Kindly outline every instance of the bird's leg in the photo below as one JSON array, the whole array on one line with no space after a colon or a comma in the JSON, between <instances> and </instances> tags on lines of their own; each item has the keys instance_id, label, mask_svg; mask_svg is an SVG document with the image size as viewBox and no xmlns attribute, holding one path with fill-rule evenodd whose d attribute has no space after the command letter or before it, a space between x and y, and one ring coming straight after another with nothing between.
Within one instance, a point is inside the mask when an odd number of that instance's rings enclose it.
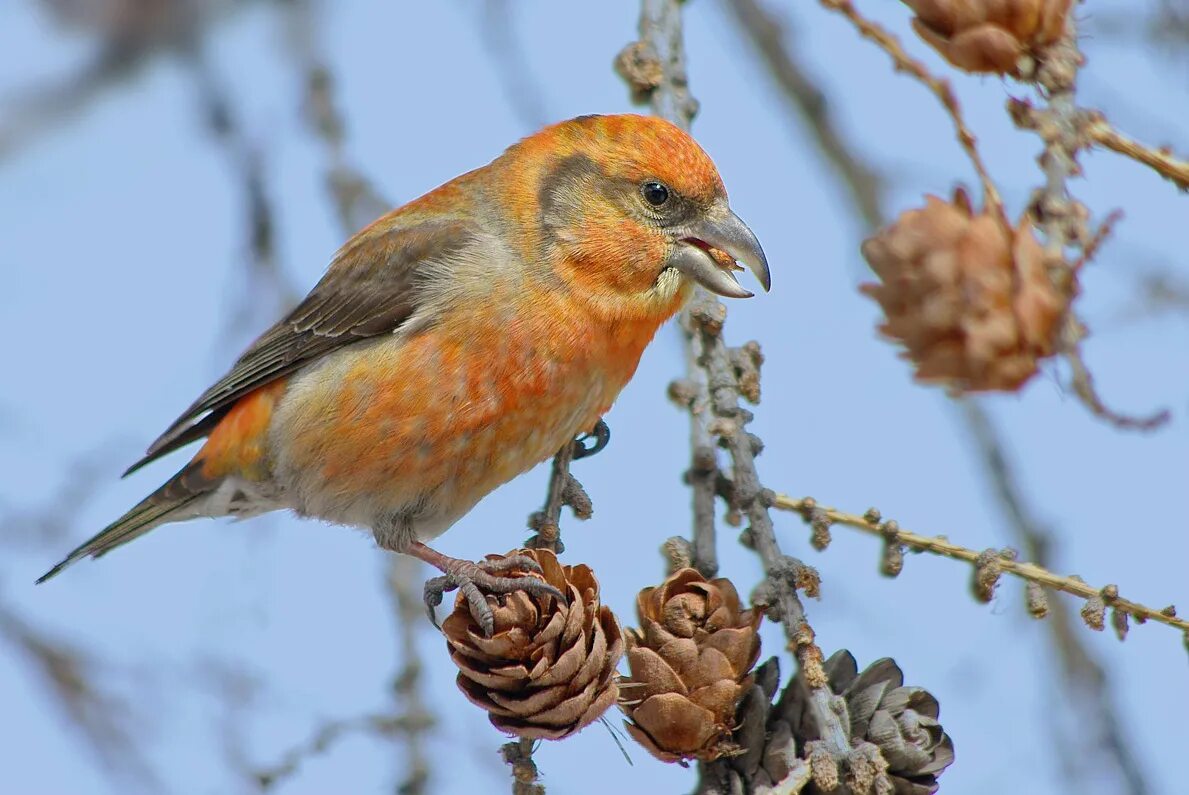
<instances>
[{"instance_id":1,"label":"bird's leg","mask_svg":"<svg viewBox=\"0 0 1189 795\"><path fill-rule=\"evenodd\" d=\"M497 560L476 562L449 557L415 540L402 551L425 562L443 572L442 576L432 578L425 583L424 596L430 620L437 626L435 608L440 605L446 592L458 589L467 600L471 615L489 638L494 630L494 615L485 597L484 593L501 594L523 591L533 595L549 595L564 603L567 599L563 593L540 578L531 576L509 577L498 575L512 571L525 571L541 575L542 569L533 559L526 556L511 556Z\"/></svg>"}]
</instances>

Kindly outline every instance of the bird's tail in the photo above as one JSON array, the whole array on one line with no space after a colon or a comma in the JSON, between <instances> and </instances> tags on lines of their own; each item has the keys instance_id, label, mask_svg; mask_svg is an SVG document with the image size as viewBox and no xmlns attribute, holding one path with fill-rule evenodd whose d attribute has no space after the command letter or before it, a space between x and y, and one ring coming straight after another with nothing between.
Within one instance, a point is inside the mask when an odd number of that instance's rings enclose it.
<instances>
[{"instance_id":1,"label":"bird's tail","mask_svg":"<svg viewBox=\"0 0 1189 795\"><path fill-rule=\"evenodd\" d=\"M194 518L205 514L199 508L202 498L207 497L215 484L201 478L193 463L178 473L160 488L107 527L71 552L60 562L37 580L38 585L50 579L67 567L86 557L99 557L163 524Z\"/></svg>"}]
</instances>

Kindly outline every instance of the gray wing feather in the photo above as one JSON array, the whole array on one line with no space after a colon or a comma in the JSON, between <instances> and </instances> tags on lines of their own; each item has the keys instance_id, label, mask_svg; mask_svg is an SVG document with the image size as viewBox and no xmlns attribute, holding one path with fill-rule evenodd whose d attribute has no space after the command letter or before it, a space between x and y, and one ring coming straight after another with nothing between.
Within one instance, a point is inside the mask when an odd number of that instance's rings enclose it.
<instances>
[{"instance_id":1,"label":"gray wing feather","mask_svg":"<svg viewBox=\"0 0 1189 795\"><path fill-rule=\"evenodd\" d=\"M322 279L304 300L282 320L259 337L237 361L230 371L201 395L148 449L146 455L126 471L125 475L209 433L240 398L335 349L371 337L395 331L418 310L418 284L434 277L435 265L442 265L475 240L477 229L468 222L448 219L422 222L394 229L377 224L362 231L344 246Z\"/></svg>"}]
</instances>

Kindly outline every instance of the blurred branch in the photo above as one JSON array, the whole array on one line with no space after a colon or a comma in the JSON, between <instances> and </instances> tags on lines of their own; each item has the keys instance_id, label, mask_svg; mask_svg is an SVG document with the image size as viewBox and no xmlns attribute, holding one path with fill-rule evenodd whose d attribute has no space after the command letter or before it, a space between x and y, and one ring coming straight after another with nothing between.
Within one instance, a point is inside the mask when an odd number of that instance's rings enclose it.
<instances>
[{"instance_id":1,"label":"blurred branch","mask_svg":"<svg viewBox=\"0 0 1189 795\"><path fill-rule=\"evenodd\" d=\"M16 547L28 545L56 545L67 537L80 514L99 490L101 478L109 475L113 444L106 442L69 462L64 468L64 473L58 488L43 499L36 508L14 508L0 516L0 540L7 546Z\"/></svg>"},{"instance_id":2,"label":"blurred branch","mask_svg":"<svg viewBox=\"0 0 1189 795\"><path fill-rule=\"evenodd\" d=\"M426 795L430 776L430 757L426 748L426 738L437 722L422 697L422 679L423 667L418 647L419 628L423 626L424 604L420 590L416 585L425 579L422 563L411 556L395 554L389 556L387 584L395 614L395 621L399 639L401 666L393 682L393 691L402 714L395 719L404 734L406 756L404 781L397 788L398 795Z\"/></svg>"},{"instance_id":3,"label":"blurred branch","mask_svg":"<svg viewBox=\"0 0 1189 795\"><path fill-rule=\"evenodd\" d=\"M241 297L226 324L226 333L235 334L251 326L254 316L276 314L260 305L260 296L271 296L277 306L272 308L286 310L295 305L301 297L298 289L286 275L276 256L274 208L265 184L263 161L260 149L252 144L236 119L231 99L201 51L196 48L187 54L208 128L225 153L230 170L240 183L247 220L249 260L248 283L240 292Z\"/></svg>"},{"instance_id":4,"label":"blurred branch","mask_svg":"<svg viewBox=\"0 0 1189 795\"><path fill-rule=\"evenodd\" d=\"M1149 791L1146 779L1126 736L1123 719L1114 701L1105 670L1090 653L1076 633L1074 621L1064 602L1045 600L1050 612L1049 636L1060 663L1059 685L1071 698L1062 699L1067 711L1076 718L1078 730L1057 747L1062 748L1067 775L1077 779L1095 778L1095 774L1087 769L1086 759L1102 760L1102 754L1074 747L1088 728L1097 734L1112 766L1117 770L1131 795L1142 795ZM999 434L989 416L977 402L964 400L959 402L1005 517L1026 557L1040 567L1051 568L1052 534L1034 519L1010 464ZM1125 618L1113 622L1121 638L1126 626Z\"/></svg>"},{"instance_id":5,"label":"blurred branch","mask_svg":"<svg viewBox=\"0 0 1189 795\"><path fill-rule=\"evenodd\" d=\"M103 690L100 682L103 665L96 657L79 647L39 629L0 600L0 639L8 643L27 662L32 673L42 682L49 699L61 709L71 727L79 732L104 766L114 774L128 777L154 789L160 785L157 777L141 753L130 728L132 710L123 700ZM101 473L107 472L112 444L104 443L68 464L60 485L34 509L19 508L7 511L0 518L0 539L10 548L26 545L55 545L69 534L78 517L98 490Z\"/></svg>"},{"instance_id":6,"label":"blurred branch","mask_svg":"<svg viewBox=\"0 0 1189 795\"><path fill-rule=\"evenodd\" d=\"M1146 45L1155 44L1173 52L1189 48L1189 7L1181 0L1160 0L1149 15L1137 14L1135 8L1130 6L1124 11L1097 9L1090 19L1097 33L1127 39L1131 43Z\"/></svg>"},{"instance_id":7,"label":"blurred branch","mask_svg":"<svg viewBox=\"0 0 1189 795\"><path fill-rule=\"evenodd\" d=\"M855 155L856 146L846 139L837 125L826 96L803 63L796 58L792 49L786 45L787 33L783 21L774 13L763 6L760 0L727 0L726 4L740 29L759 53L768 72L784 96L786 108L795 110L812 135L817 149L828 161L850 192L852 202L868 227L879 227L883 222L882 204L884 187L882 180L865 159Z\"/></svg>"},{"instance_id":8,"label":"blurred branch","mask_svg":"<svg viewBox=\"0 0 1189 795\"><path fill-rule=\"evenodd\" d=\"M43 6L60 23L93 40L96 47L96 53L76 72L52 82L29 87L16 97L6 99L5 121L0 127L0 161L31 140L79 117L88 105L99 100L108 89L139 74L162 53L192 50L213 24L226 16L226 12L248 6L250 0L159 0L153 3L130 3L125 0L43 0Z\"/></svg>"},{"instance_id":9,"label":"blurred branch","mask_svg":"<svg viewBox=\"0 0 1189 795\"><path fill-rule=\"evenodd\" d=\"M116 697L102 691L97 683L100 678L99 663L81 649L43 633L0 604L0 635L22 655L61 708L68 723L82 734L103 765L112 773L134 779L152 791L160 791L161 783L140 753L140 745L133 737L129 725L131 718L129 705Z\"/></svg>"},{"instance_id":10,"label":"blurred branch","mask_svg":"<svg viewBox=\"0 0 1189 795\"><path fill-rule=\"evenodd\" d=\"M40 85L23 92L23 96L6 98L5 120L0 127L0 161L11 155L23 145L54 128L78 117L89 103L98 99L105 90L138 73L147 60L147 51L128 52L104 49L75 74L50 84Z\"/></svg>"},{"instance_id":11,"label":"blurred branch","mask_svg":"<svg viewBox=\"0 0 1189 795\"><path fill-rule=\"evenodd\" d=\"M278 762L268 767L249 770L250 775L262 791L270 789L294 776L308 757L325 754L343 739L360 734L404 742L405 762L400 767L404 776L396 791L400 795L426 795L431 775L431 759L426 747L426 738L437 722L421 694L423 666L418 647L419 630L423 627L424 607L416 584L424 579L420 562L407 555L391 555L387 562L385 584L393 608L401 665L392 682L392 691L397 703L392 712L373 713L355 717L324 722L317 726L308 738L284 753Z\"/></svg>"},{"instance_id":12,"label":"blurred branch","mask_svg":"<svg viewBox=\"0 0 1189 795\"><path fill-rule=\"evenodd\" d=\"M352 234L391 209L391 203L380 195L369 178L348 161L345 144L345 123L335 100L333 75L320 53L316 41L314 13L309 0L290 0L291 12L288 16L288 39L305 89L303 117L310 130L323 145L327 161L326 186L333 200L340 227L346 235Z\"/></svg>"},{"instance_id":13,"label":"blurred branch","mask_svg":"<svg viewBox=\"0 0 1189 795\"><path fill-rule=\"evenodd\" d=\"M398 708L390 713L377 713L321 723L309 738L285 753L276 765L252 772L252 776L262 790L267 790L293 776L308 757L324 754L342 739L359 734L402 740L405 748L404 778L395 791L400 795L423 795L427 794L431 770L430 758L426 748L426 737L436 722L421 694L423 668L418 647L418 629L423 626L424 606L416 584L424 580L420 562L409 556L391 554L386 567L386 588L391 598L398 637L401 666L391 684Z\"/></svg>"},{"instance_id":14,"label":"blurred branch","mask_svg":"<svg viewBox=\"0 0 1189 795\"><path fill-rule=\"evenodd\" d=\"M512 795L545 795L545 787L539 783L539 771L532 757L534 747L534 743L531 739L522 738L508 742L501 747L500 752L506 764L511 766L513 783L512 790Z\"/></svg>"},{"instance_id":15,"label":"blurred branch","mask_svg":"<svg viewBox=\"0 0 1189 795\"><path fill-rule=\"evenodd\" d=\"M1158 270L1153 269L1138 276L1138 294L1130 307L1121 313L1124 317L1132 319L1147 319L1160 314L1172 313L1189 314L1189 278L1166 269Z\"/></svg>"},{"instance_id":16,"label":"blurred branch","mask_svg":"<svg viewBox=\"0 0 1189 795\"><path fill-rule=\"evenodd\" d=\"M267 791L284 782L298 772L304 761L311 757L327 753L340 741L356 734L365 734L379 736L394 736L403 732L400 719L388 714L370 714L348 719L331 721L321 724L308 739L285 753L276 765L256 771L253 775L261 791Z\"/></svg>"},{"instance_id":17,"label":"blurred branch","mask_svg":"<svg viewBox=\"0 0 1189 795\"><path fill-rule=\"evenodd\" d=\"M506 99L522 125L532 131L545 125L550 118L540 86L525 55L526 49L522 42L518 41L514 25L518 5L508 0L482 0L482 9L478 17L480 38L492 62L495 66L505 90Z\"/></svg>"}]
</instances>

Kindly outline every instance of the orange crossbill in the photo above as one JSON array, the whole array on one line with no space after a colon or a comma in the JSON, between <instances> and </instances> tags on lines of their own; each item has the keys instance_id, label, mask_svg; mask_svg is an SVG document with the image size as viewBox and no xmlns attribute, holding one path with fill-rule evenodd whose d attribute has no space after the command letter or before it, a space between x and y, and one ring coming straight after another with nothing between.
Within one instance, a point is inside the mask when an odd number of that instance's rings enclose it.
<instances>
[{"instance_id":1,"label":"orange crossbill","mask_svg":"<svg viewBox=\"0 0 1189 795\"><path fill-rule=\"evenodd\" d=\"M504 578L481 564L446 557L422 543L440 535L492 490L550 457L599 420L625 386L659 327L677 312L698 284L724 297L749 297L733 275L741 261L769 289L767 260L754 234L729 208L723 183L708 155L678 127L652 116L582 116L544 129L516 144L487 166L471 171L378 219L351 238L335 256L323 278L294 310L265 333L155 441L127 473L205 437L195 457L166 483L43 575L42 582L84 556L99 556L163 524L201 517L248 517L277 509L371 530L380 548L414 555L442 571L482 611L481 593L547 586L534 578Z\"/></svg>"}]
</instances>

